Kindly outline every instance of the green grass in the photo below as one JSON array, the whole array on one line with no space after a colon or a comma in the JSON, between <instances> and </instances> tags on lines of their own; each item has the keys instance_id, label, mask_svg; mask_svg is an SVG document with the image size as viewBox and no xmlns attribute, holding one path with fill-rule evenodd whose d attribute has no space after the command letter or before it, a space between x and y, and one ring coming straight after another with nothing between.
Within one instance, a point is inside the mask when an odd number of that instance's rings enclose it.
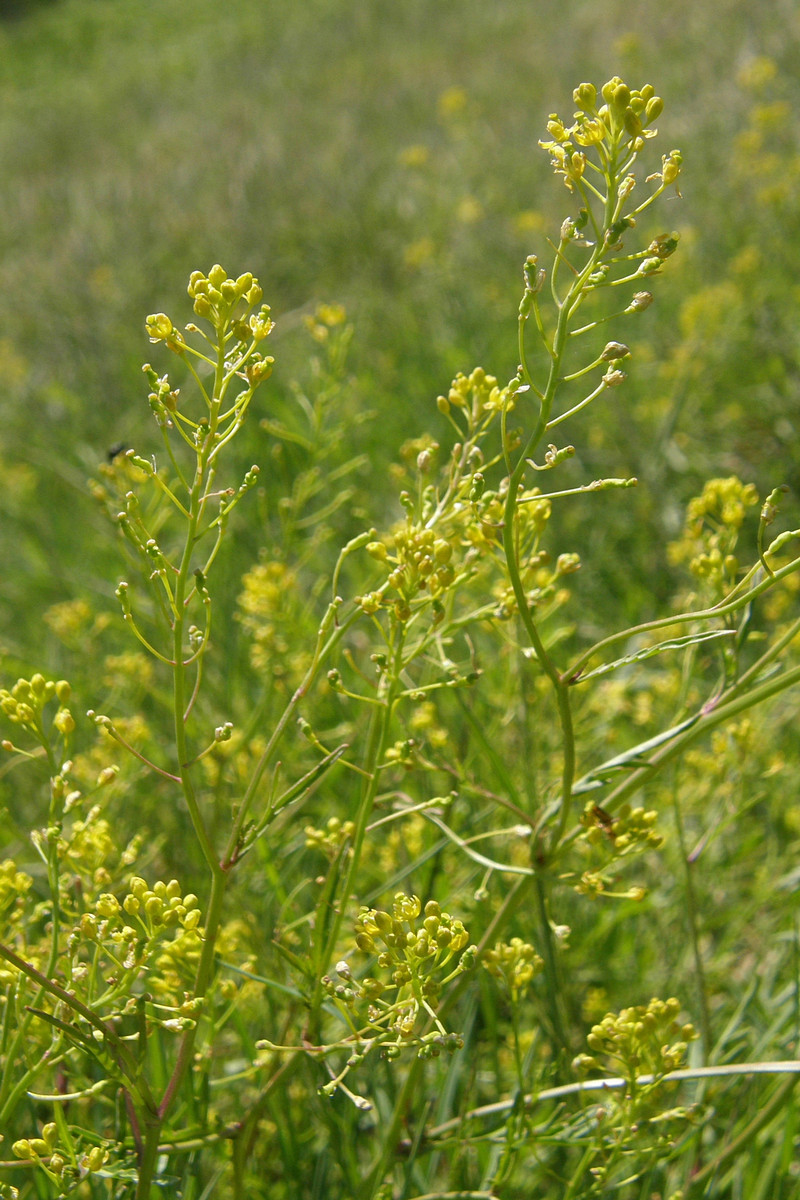
<instances>
[{"instance_id":1,"label":"green grass","mask_svg":"<svg viewBox=\"0 0 800 1200\"><path fill-rule=\"evenodd\" d=\"M635 238L677 229L682 242L632 334L628 382L569 426L578 451L558 480L564 489L601 475L638 476L638 490L570 500L554 512L548 535L552 552L579 551L583 565L547 634L565 658L614 629L671 611L689 576L667 560L666 543L680 536L686 503L707 477L737 474L761 493L788 482L784 524L799 525L797 206L800 20L792 4L752 11L731 0L719 4L452 2L205 0L170 7L147 0L60 0L0 23L0 237L3 271L0 299L0 650L4 686L36 669L71 680L83 707L143 718L141 747L161 763L170 702L166 680L116 656L130 649L113 589L131 571L87 485L116 443L158 449L140 366L148 357L161 373L163 350L146 342L144 314L165 310L183 324L191 306L176 300L191 270L220 261L232 275L252 269L274 311L276 371L230 458L233 477L260 462L260 486L234 515L214 598L229 613L255 560L301 563L274 624L270 668L252 671L242 622L219 621L201 714L209 727L260 712L253 746L277 718L320 619L331 548L362 530L396 522L401 444L426 432L448 445L436 399L456 372L481 364L505 383L517 366L515 315L526 253L546 260L571 201L537 144L552 109L569 116L573 86L619 73L636 86L650 80L666 101L658 152L684 151L683 199L668 199ZM800 836L795 692L697 743L635 801L658 810L665 848L620 871L620 889L643 882L644 900L592 901L554 880L553 922L569 927L551 979L520 1006L527 1091L564 1083L587 1030L605 1012L675 993L703 1037L689 1049L692 1065L794 1059L800 1027L795 863ZM486 674L476 690L442 695L432 724L409 708L390 739L418 738L431 769L390 772L386 792L418 801L458 788L449 823L465 839L497 824L496 795L534 807L549 802L560 743L545 690L482 629L471 648ZM765 1076L694 1081L663 1103L689 1109L652 1156L644 1136L631 1142L636 1178L607 1192L623 1199L800 1197L796 1103L790 1082ZM362 1119L341 1096L320 1104L316 1064L307 1060L268 1104L248 1186L253 1197L344 1196L374 1158L405 1077L380 1063L371 1077L376 1115ZM248 970L297 987L273 940L311 955L309 916L327 862L305 845L304 827L354 815L358 781L340 765L246 866ZM575 707L585 771L672 723L712 688L719 661L698 651L619 672ZM397 1141L514 1095L510 1007L483 980L455 1006L466 1050L420 1081L412 1120ZM483 870L411 821L402 837L376 836L358 899L379 907L397 888L437 897L481 935L510 892L494 878L483 897ZM130 763L110 804L120 842L146 830L142 874L192 876L200 861L171 785ZM497 1168L503 1122L475 1118L395 1164L393 1199L479 1193ZM528 1125L538 1133L496 1195L564 1198L596 1115L592 1099L534 1104ZM304 1009L276 989L252 987L229 1039L252 1055L257 1037L302 1037ZM5 857L26 855L34 793L15 760L1 770ZM323 302L344 304L354 332L345 367L328 373L303 321ZM361 730L351 704L320 692L302 710L333 746ZM260 417L310 435L298 390L326 412L316 450L270 440ZM549 922L529 894L505 932L541 944ZM754 636L794 618L795 592L754 614ZM286 749L284 786L317 760L298 737ZM167 1196L231 1195L207 1167L200 1190L170 1185ZM71 631L54 625L51 608L68 600L88 605ZM314 531L302 523L348 485L353 491ZM31 1100L12 1137L51 1118ZM248 1090L217 1103L224 1122L254 1098ZM755 556L755 516L739 540L743 563ZM101 762L84 722L81 770ZM3 1169L26 1198L54 1194ZM370 672L367 638L352 643L352 661ZM355 565L342 575L352 594L369 574ZM325 476L350 460L352 469L330 489ZM210 772L208 794L224 794Z\"/></svg>"},{"instance_id":2,"label":"green grass","mask_svg":"<svg viewBox=\"0 0 800 1200\"><path fill-rule=\"evenodd\" d=\"M537 143L549 108L580 79L622 70L674 97L662 137L681 146L692 172L683 203L674 201L668 217L684 235L680 281L667 280L647 326L621 436L614 412L593 421L594 437L619 448L622 469L689 496L706 470L737 470L772 485L770 465L778 455L791 482L797 479L791 366L796 340L786 300L791 288L793 228L790 202L758 205L758 169L748 172L734 144L760 94L736 81L753 56L771 54L779 72L762 97L796 102L790 65L796 20L751 23L738 8L610 6L600 20L592 3L528 5L510 1L450 5L370 3L357 10L318 0L283 7L240 0L224 9L201 0L181 17L159 4L68 0L6 25L0 139L4 281L0 310L4 352L17 381L3 399L4 440L14 460L31 459L56 521L47 550L28 548L29 574L50 576L46 595L77 588L65 510L91 520L80 495L83 480L110 445L139 438L145 419L138 405L141 313L157 309L198 262L256 266L279 321L282 380L292 377L305 351L292 332L298 314L322 299L346 303L358 329L352 363L365 405L381 411L381 437L367 446L377 471L403 438L425 424L440 432L429 403L454 372L478 362L505 378L517 359L506 310L525 253L543 248L562 218ZM599 551L596 593L610 588L639 610L654 577L632 590L612 572L622 546L674 533L678 509L642 499L631 524L614 523ZM698 288L732 282L733 293L708 294L703 315L684 323L705 326L693 364L677 364L681 299ZM783 120L774 132L784 179L796 170L790 131ZM438 103L450 88L464 89L465 108L442 119ZM401 160L408 146L425 146L429 161L414 168ZM49 438L62 449L58 479L47 465ZM760 258L733 276L734 264L748 247ZM533 232L520 231L519 213L541 214ZM681 412L679 428L665 431L671 405ZM725 422L739 429L717 446Z\"/></svg>"}]
</instances>

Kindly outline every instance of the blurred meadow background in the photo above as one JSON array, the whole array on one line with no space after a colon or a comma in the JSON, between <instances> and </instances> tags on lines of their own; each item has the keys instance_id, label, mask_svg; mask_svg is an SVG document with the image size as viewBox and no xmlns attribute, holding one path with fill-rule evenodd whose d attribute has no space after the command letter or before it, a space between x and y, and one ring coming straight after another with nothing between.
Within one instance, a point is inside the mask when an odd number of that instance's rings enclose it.
<instances>
[{"instance_id":1,"label":"blurred meadow background","mask_svg":"<svg viewBox=\"0 0 800 1200\"><path fill-rule=\"evenodd\" d=\"M375 0L356 6L321 0L282 5L263 0L201 1L177 8L125 0L28 1L0 26L0 234L3 272L0 331L3 574L0 597L3 650L22 662L62 653L41 627L41 610L64 599L112 591L106 528L90 499L85 481L116 444L142 446L151 424L139 368L148 355L142 317L169 305L192 269L220 261L232 272L253 269L277 320L275 398L302 374L310 349L302 318L322 302L343 304L355 329L349 360L348 412L379 414L352 431L363 454L365 495L408 436L439 430L434 401L455 372L479 364L505 381L517 364L515 314L524 255L545 252L570 204L551 184L546 155L536 146L550 111L568 112L575 83L620 73L634 83L652 82L667 101L660 142L685 152L683 199L670 201L668 220L681 235L680 252L658 288L658 303L641 322L625 396L586 415L576 479L602 460L647 485L582 544L586 603L618 605L627 620L642 619L665 589L663 541L678 531L684 502L705 475L737 473L761 487L798 482L798 153L796 123L800 21L795 4L776 1L766 14L738 3L610 4L464 0L445 4ZM255 422L242 456L257 462L264 439Z\"/></svg>"},{"instance_id":2,"label":"blurred meadow background","mask_svg":"<svg viewBox=\"0 0 800 1200\"><path fill-rule=\"evenodd\" d=\"M682 196L666 199L642 235L679 232L679 249L653 287L657 301L623 333L632 350L627 382L575 419L568 435L578 448L558 486L606 475L639 477L639 489L560 506L549 525L552 545L581 555L560 637L582 647L605 633L670 611L693 581L667 545L681 537L686 505L708 478L736 475L764 495L786 483L785 522L797 527L800 498L800 8L790 0L759 6L732 1L520 0L292 0L204 0L168 5L150 0L21 0L0 20L0 660L4 683L35 670L70 679L82 704L150 718L166 711L157 673L130 649L113 590L126 569L98 495L114 449L158 450L141 362L179 374L143 331L145 314L165 310L179 326L191 318L187 276L218 261L232 275L252 270L273 310L275 371L232 455L240 469L261 463L259 491L237 510L215 592L240 618L215 625L216 674L208 672L208 708L245 726L255 693L249 635L261 636L243 581L254 563L302 561L305 583L275 574L276 607L263 640L268 669L288 688L319 617L315 564L354 533L398 520L401 449L411 438L448 436L435 400L456 373L480 365L504 383L517 369L517 314L525 255L548 256L572 202L538 145L551 111L570 117L575 85L620 75L635 88L651 82L665 101L657 152L683 151ZM676 992L702 1028L705 1054L719 1061L792 1057L798 1037L796 893L800 822L796 703L790 694L688 757L691 786L663 857L652 860L648 900L601 907L571 895L564 904L574 938L563 1003L577 1027L620 1005ZM652 734L692 693L677 663L657 667L646 685L617 677L579 713L588 748L600 756ZM786 1091L755 1134L765 1137L765 1175L720 1167L718 1196L796 1196L795 1114ZM160 821L153 847L168 871L185 845L185 817L157 801L166 792L130 771L120 776L116 812L127 833ZM504 679L488 685L469 726L456 705L419 713L415 733L468 748L502 711ZM736 1138L784 1086L768 1083L714 1093L716 1136ZM415 831L381 848L365 903L427 861L427 842ZM266 849L250 898L266 929L279 902L290 908ZM510 769L549 772L559 739L537 727ZM323 391L323 451L308 474L304 397ZM25 842L26 797L4 776L12 841ZM310 879L318 869L297 832L287 873ZM778 624L796 610L796 589L783 589L767 613ZM663 779L647 799L670 818L674 780ZM684 927L688 886L700 930L691 952ZM742 529L742 560L754 558L756 507ZM302 522L332 504L316 543ZM285 1162L302 1160L303 1114ZM464 867L463 896L474 896L480 873ZM332 808L315 800L310 814L321 826ZM339 720L324 697L314 713Z\"/></svg>"}]
</instances>

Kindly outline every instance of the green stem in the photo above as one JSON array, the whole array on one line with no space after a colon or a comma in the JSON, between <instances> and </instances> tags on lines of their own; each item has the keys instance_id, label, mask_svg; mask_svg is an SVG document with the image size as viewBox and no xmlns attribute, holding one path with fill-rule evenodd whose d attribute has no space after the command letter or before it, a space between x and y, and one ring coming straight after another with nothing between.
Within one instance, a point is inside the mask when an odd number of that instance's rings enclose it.
<instances>
[{"instance_id":1,"label":"green stem","mask_svg":"<svg viewBox=\"0 0 800 1200\"><path fill-rule=\"evenodd\" d=\"M694 863L688 852L679 797L677 770L673 778L673 812L685 882L686 911L695 969L700 1014L699 1018L703 1064L707 1063L712 1044L712 1031L706 979L702 955L700 948L700 931L697 899L694 882Z\"/></svg>"},{"instance_id":2,"label":"green stem","mask_svg":"<svg viewBox=\"0 0 800 1200\"><path fill-rule=\"evenodd\" d=\"M347 906L354 891L355 876L360 864L364 840L380 782L380 766L384 759L389 737L394 706L400 689L400 676L402 669L402 652L405 635L403 626L399 621L395 628L392 662L381 681L383 696L378 695L381 702L373 708L364 765L365 779L358 810L355 819L349 864L333 910L331 921L322 949L321 959L310 1006L311 1012L309 1032L316 1033L323 996L321 972L332 955L339 937Z\"/></svg>"},{"instance_id":3,"label":"green stem","mask_svg":"<svg viewBox=\"0 0 800 1200\"><path fill-rule=\"evenodd\" d=\"M562 734L561 798L558 822L551 839L551 853L564 837L569 821L576 762L575 741L568 681L560 673L546 650L532 613L521 577L516 519L520 491L528 459L533 457L551 422L552 407L562 380L562 363L573 317L584 297L590 276L606 251L603 238L599 237L584 267L573 281L563 302L559 304L547 384L541 396L537 421L510 475L503 516L503 544L509 577L526 633L539 663L553 686ZM608 167L609 188L605 203L603 229L608 228L614 220L619 192L619 182L616 176L616 147L611 148ZM525 355L524 330L527 317L521 313L519 325L519 346L523 378L533 384ZM503 441L506 446L505 412L503 418Z\"/></svg>"},{"instance_id":4,"label":"green stem","mask_svg":"<svg viewBox=\"0 0 800 1200\"><path fill-rule=\"evenodd\" d=\"M547 907L547 897L544 880L538 872L535 878L535 890L545 979L547 986L547 1000L553 1040L562 1053L565 1061L569 1061L572 1053L564 1019L564 987L558 960L555 938Z\"/></svg>"},{"instance_id":5,"label":"green stem","mask_svg":"<svg viewBox=\"0 0 800 1200\"><path fill-rule=\"evenodd\" d=\"M173 606L173 723L179 775L186 806L211 879L203 942L194 985L194 997L200 999L205 996L213 973L217 939L222 918L222 910L228 877L216 854L196 796L187 739L187 668L184 662L184 636L191 563L206 502L211 459L217 447L217 430L224 389L224 335L221 329L218 336L216 373L213 394L210 401L208 429L197 451L197 462L189 498L189 521L175 587ZM145 1136L140 1158L136 1200L150 1200L162 1128L191 1063L198 1026L194 1025L183 1033L173 1070L155 1114L145 1116Z\"/></svg>"}]
</instances>

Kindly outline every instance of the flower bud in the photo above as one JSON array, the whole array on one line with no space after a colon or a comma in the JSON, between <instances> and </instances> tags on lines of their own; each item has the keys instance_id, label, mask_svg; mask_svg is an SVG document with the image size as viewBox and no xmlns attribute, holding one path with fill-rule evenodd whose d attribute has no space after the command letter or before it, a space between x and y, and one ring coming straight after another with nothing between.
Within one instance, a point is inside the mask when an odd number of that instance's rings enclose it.
<instances>
[{"instance_id":1,"label":"flower bud","mask_svg":"<svg viewBox=\"0 0 800 1200\"><path fill-rule=\"evenodd\" d=\"M580 569L581 565L579 555L572 553L563 553L558 556L555 569L558 576L574 573Z\"/></svg>"},{"instance_id":2,"label":"flower bud","mask_svg":"<svg viewBox=\"0 0 800 1200\"><path fill-rule=\"evenodd\" d=\"M576 105L584 111L592 111L595 106L597 94L594 84L583 82L573 91L573 99Z\"/></svg>"},{"instance_id":3,"label":"flower bud","mask_svg":"<svg viewBox=\"0 0 800 1200\"><path fill-rule=\"evenodd\" d=\"M651 305L653 301L653 294L647 291L642 291L635 294L625 311L627 313L643 311Z\"/></svg>"},{"instance_id":4,"label":"flower bud","mask_svg":"<svg viewBox=\"0 0 800 1200\"><path fill-rule=\"evenodd\" d=\"M148 335L151 342L155 343L168 337L172 334L174 327L169 317L165 313L150 314L146 319L145 324Z\"/></svg>"},{"instance_id":5,"label":"flower bud","mask_svg":"<svg viewBox=\"0 0 800 1200\"><path fill-rule=\"evenodd\" d=\"M663 98L654 95L646 102L645 117L645 122L648 124L657 119L663 110Z\"/></svg>"},{"instance_id":6,"label":"flower bud","mask_svg":"<svg viewBox=\"0 0 800 1200\"><path fill-rule=\"evenodd\" d=\"M390 933L393 929L393 920L389 913L381 910L375 910L372 915L373 921L378 931L382 934Z\"/></svg>"},{"instance_id":7,"label":"flower bud","mask_svg":"<svg viewBox=\"0 0 800 1200\"><path fill-rule=\"evenodd\" d=\"M680 151L672 150L669 155L663 157L663 164L662 177L665 185L668 185L676 181L680 173L682 158Z\"/></svg>"},{"instance_id":8,"label":"flower bud","mask_svg":"<svg viewBox=\"0 0 800 1200\"><path fill-rule=\"evenodd\" d=\"M625 110L623 118L626 130L632 137L636 137L642 132L642 121L632 108L630 106Z\"/></svg>"},{"instance_id":9,"label":"flower bud","mask_svg":"<svg viewBox=\"0 0 800 1200\"><path fill-rule=\"evenodd\" d=\"M108 1152L101 1146L94 1146L83 1158L83 1164L90 1173L97 1171L103 1166L108 1156Z\"/></svg>"},{"instance_id":10,"label":"flower bud","mask_svg":"<svg viewBox=\"0 0 800 1200\"><path fill-rule=\"evenodd\" d=\"M625 344L611 340L605 347L600 358L604 361L615 361L626 357L630 355L630 350Z\"/></svg>"},{"instance_id":11,"label":"flower bud","mask_svg":"<svg viewBox=\"0 0 800 1200\"><path fill-rule=\"evenodd\" d=\"M623 111L627 109L630 104L631 96L630 89L623 82L619 81L613 91L609 103L618 110Z\"/></svg>"},{"instance_id":12,"label":"flower bud","mask_svg":"<svg viewBox=\"0 0 800 1200\"><path fill-rule=\"evenodd\" d=\"M54 719L53 723L56 729L63 735L67 735L73 732L75 728L75 721L68 709L62 708L57 713Z\"/></svg>"},{"instance_id":13,"label":"flower bud","mask_svg":"<svg viewBox=\"0 0 800 1200\"><path fill-rule=\"evenodd\" d=\"M556 142L562 142L567 140L567 133L562 121L557 114L551 114L546 126L547 130Z\"/></svg>"},{"instance_id":14,"label":"flower bud","mask_svg":"<svg viewBox=\"0 0 800 1200\"><path fill-rule=\"evenodd\" d=\"M570 156L569 160L568 175L571 179L578 180L583 176L586 164L586 155L582 152L574 151Z\"/></svg>"}]
</instances>

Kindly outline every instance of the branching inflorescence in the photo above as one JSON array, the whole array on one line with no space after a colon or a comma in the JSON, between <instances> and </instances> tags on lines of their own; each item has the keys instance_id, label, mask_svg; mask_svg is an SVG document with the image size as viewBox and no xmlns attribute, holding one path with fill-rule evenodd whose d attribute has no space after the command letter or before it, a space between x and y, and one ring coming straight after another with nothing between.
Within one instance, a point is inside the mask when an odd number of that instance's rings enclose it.
<instances>
[{"instance_id":1,"label":"branching inflorescence","mask_svg":"<svg viewBox=\"0 0 800 1200\"><path fill-rule=\"evenodd\" d=\"M573 201L546 269L534 253L524 261L517 369L505 387L481 367L457 376L435 406L450 449L428 434L402 448L400 521L354 535L319 578L309 566L324 536L287 562L287 547L310 523L299 507L323 486L311 465L296 496L278 507L284 534L245 575L238 611L256 676L270 676L241 728L227 710L210 719L204 697L219 556L233 511L263 480L255 464L230 484L222 466L274 361L262 351L273 324L254 276L193 272L188 288L197 320L181 330L162 312L146 319L149 341L175 355L194 399L146 364L160 456L124 452L93 490L115 521L140 580L116 586L124 623L169 687L168 719L149 748L136 722L88 710L106 755L113 746L176 808L193 838L188 879L147 878L141 835L118 847L102 799L121 786L118 765L75 754L70 684L35 674L0 692L0 708L15 732L3 750L46 771L47 817L31 831L36 868L10 859L0 865L1 977L7 990L0 1056L0 1128L21 1129L11 1147L21 1170L39 1169L52 1195L94 1195L177 1196L179 1164L206 1154L215 1165L203 1196L229 1168L232 1197L257 1186L247 1163L272 1154L277 1113L316 1103L314 1120L343 1146L366 1139L340 1156L341 1193L364 1200L410 1194L412 1174L393 1192L408 1160L422 1173L430 1100L415 1129L409 1117L423 1072L439 1069L442 1099L432 1140L487 1113L499 1121L490 1137L473 1142L482 1171L466 1167L445 1195L499 1196L519 1165L544 1155L572 1197L621 1179L647 1123L662 1118L659 1089L681 1064L695 1033L674 997L594 1015L584 1054L562 967L571 936L555 905L643 899L646 888L618 878L629 862L661 850L658 805L630 800L702 737L799 681L800 667L780 667L800 620L765 638L748 658L747 625L754 601L800 571L788 550L799 531L764 538L778 511L779 487L763 501L752 567L740 567L742 526L759 493L734 477L712 480L693 505L672 561L688 563L698 586L681 610L567 652L576 631L558 624L580 556L548 548L554 508L637 484L617 475L582 482L561 427L624 384L631 350L615 333L653 304L652 282L679 244L676 232L640 237L639 223L666 192L677 192L682 154L674 149L642 171L664 105L649 85L633 91L616 76L600 89L581 83L571 124L552 114L542 146ZM595 739L578 752L576 708L593 684L681 655L669 684L677 712L641 741L607 757ZM564 1096L581 1093L573 1071L622 1072L620 1101L595 1119L554 1110L551 1128L531 1125L531 1078L558 1080ZM327 305L309 325L314 341L329 348L329 396L338 394L347 333L342 310ZM247 926L248 899L269 894L273 925L259 940ZM467 1111L489 1069L509 1100ZM688 685L700 646L717 656L714 681ZM26 1093L56 1114L34 1132L20 1115ZM302 649L288 648L302 599L315 618ZM501 679L501 718L480 700L486 674ZM264 430L313 452L314 443L270 418ZM317 526L346 505L339 495L319 507ZM667 1140L655 1134L641 1154L670 1156ZM303 395L299 405L320 434L320 411ZM702 1002L702 1049L709 1051L711 1017ZM445 1179L432 1155L430 1189ZM481 1068L463 1065L467 1041ZM318 797L311 820L297 815ZM229 1100L240 1083L248 1103ZM561 469L564 486L543 483Z\"/></svg>"}]
</instances>

